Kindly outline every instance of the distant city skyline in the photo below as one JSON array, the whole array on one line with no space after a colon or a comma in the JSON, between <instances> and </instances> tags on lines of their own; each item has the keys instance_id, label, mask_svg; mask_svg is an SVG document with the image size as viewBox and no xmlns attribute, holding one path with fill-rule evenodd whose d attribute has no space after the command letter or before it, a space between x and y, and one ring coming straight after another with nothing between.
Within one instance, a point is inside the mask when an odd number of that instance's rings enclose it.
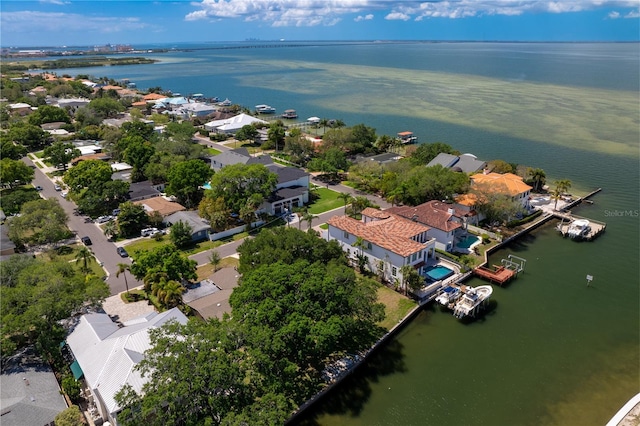
<instances>
[{"instance_id":1,"label":"distant city skyline","mask_svg":"<svg viewBox=\"0 0 640 426\"><path fill-rule=\"evenodd\" d=\"M90 1L44 0L37 1L4 0L0 4L0 43L2 47L55 46L79 46L113 44L139 44L261 40L401 40L548 41L640 41L640 2L636 0L576 0L558 1L519 0L431 0L427 1L401 0L222 0L179 1L171 0Z\"/></svg>"}]
</instances>

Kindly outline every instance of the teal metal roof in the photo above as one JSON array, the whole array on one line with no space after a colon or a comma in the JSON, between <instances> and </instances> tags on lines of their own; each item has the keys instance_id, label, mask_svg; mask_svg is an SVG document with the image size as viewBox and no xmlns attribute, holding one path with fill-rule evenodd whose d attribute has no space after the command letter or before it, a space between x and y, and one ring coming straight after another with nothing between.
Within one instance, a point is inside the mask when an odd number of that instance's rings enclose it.
<instances>
[{"instance_id":1,"label":"teal metal roof","mask_svg":"<svg viewBox=\"0 0 640 426\"><path fill-rule=\"evenodd\" d=\"M80 379L84 374L77 360L70 365L71 372L72 370L73 375L76 380Z\"/></svg>"}]
</instances>

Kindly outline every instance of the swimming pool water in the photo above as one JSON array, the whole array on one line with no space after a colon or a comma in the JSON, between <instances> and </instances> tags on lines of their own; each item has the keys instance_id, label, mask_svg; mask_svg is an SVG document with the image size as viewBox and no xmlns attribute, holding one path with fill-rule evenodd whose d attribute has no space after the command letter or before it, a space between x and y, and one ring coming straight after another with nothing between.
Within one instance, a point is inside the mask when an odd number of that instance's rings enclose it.
<instances>
[{"instance_id":1,"label":"swimming pool water","mask_svg":"<svg viewBox=\"0 0 640 426\"><path fill-rule=\"evenodd\" d=\"M480 238L476 236L467 236L465 239L456 244L457 247L462 248L468 249L475 243L480 241Z\"/></svg>"},{"instance_id":2,"label":"swimming pool water","mask_svg":"<svg viewBox=\"0 0 640 426\"><path fill-rule=\"evenodd\" d=\"M435 265L437 266L432 266L427 268L425 272L428 278L433 281L437 281L442 280L454 274L454 271L446 267L439 265Z\"/></svg>"}]
</instances>

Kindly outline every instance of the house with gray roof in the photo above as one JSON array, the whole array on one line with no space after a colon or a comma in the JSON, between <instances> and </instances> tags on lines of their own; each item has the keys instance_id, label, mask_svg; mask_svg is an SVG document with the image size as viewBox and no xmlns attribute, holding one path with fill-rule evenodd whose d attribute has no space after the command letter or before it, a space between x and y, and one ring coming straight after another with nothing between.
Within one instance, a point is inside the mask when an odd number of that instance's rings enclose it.
<instances>
[{"instance_id":1,"label":"house with gray roof","mask_svg":"<svg viewBox=\"0 0 640 426\"><path fill-rule=\"evenodd\" d=\"M2 426L47 425L52 425L57 414L66 409L67 405L64 398L60 392L60 388L51 367L38 356L34 348L30 346L20 351L2 363L2 373L0 377L0 413Z\"/></svg>"},{"instance_id":2,"label":"house with gray roof","mask_svg":"<svg viewBox=\"0 0 640 426\"><path fill-rule=\"evenodd\" d=\"M477 159L477 157L471 154L463 154L459 156L445 153L440 153L432 160L427 165L428 168L436 165L440 165L451 170L466 173L475 173L485 168L487 164L486 162Z\"/></svg>"},{"instance_id":3,"label":"house with gray roof","mask_svg":"<svg viewBox=\"0 0 640 426\"><path fill-rule=\"evenodd\" d=\"M182 222L189 225L192 230L192 241L195 242L202 241L208 239L211 226L209 222L201 217L199 215L197 211L178 211L164 218L163 223L167 226L171 226L181 221Z\"/></svg>"},{"instance_id":4,"label":"house with gray roof","mask_svg":"<svg viewBox=\"0 0 640 426\"><path fill-rule=\"evenodd\" d=\"M211 166L216 172L223 168L224 166L238 164L244 164L248 165L253 164L262 164L266 166L274 163L270 155L262 155L254 157L250 154L246 148L236 148L236 149L225 151L215 156L211 157Z\"/></svg>"},{"instance_id":5,"label":"house with gray roof","mask_svg":"<svg viewBox=\"0 0 640 426\"><path fill-rule=\"evenodd\" d=\"M114 323L106 313L94 313L83 315L78 324L68 336L66 342L81 370L81 374L89 388L98 412L103 420L116 424L116 417L121 408L115 400L115 394L125 385L130 385L139 394L147 380L134 368L144 357L145 351L151 348L149 330L163 325L172 320L186 325L187 319L177 307L161 313L153 312L120 324Z\"/></svg>"}]
</instances>

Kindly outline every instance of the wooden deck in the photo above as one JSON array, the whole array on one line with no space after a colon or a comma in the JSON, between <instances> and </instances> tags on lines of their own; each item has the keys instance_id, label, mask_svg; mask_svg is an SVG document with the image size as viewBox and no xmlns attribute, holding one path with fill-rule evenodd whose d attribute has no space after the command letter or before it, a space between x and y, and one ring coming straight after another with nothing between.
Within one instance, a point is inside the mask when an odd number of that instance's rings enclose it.
<instances>
[{"instance_id":1,"label":"wooden deck","mask_svg":"<svg viewBox=\"0 0 640 426\"><path fill-rule=\"evenodd\" d=\"M474 274L482 278L486 279L492 283L497 283L501 285L505 283L511 279L516 275L516 271L507 268L503 266L493 265L493 268L487 268L483 266L479 266L473 270Z\"/></svg>"}]
</instances>

